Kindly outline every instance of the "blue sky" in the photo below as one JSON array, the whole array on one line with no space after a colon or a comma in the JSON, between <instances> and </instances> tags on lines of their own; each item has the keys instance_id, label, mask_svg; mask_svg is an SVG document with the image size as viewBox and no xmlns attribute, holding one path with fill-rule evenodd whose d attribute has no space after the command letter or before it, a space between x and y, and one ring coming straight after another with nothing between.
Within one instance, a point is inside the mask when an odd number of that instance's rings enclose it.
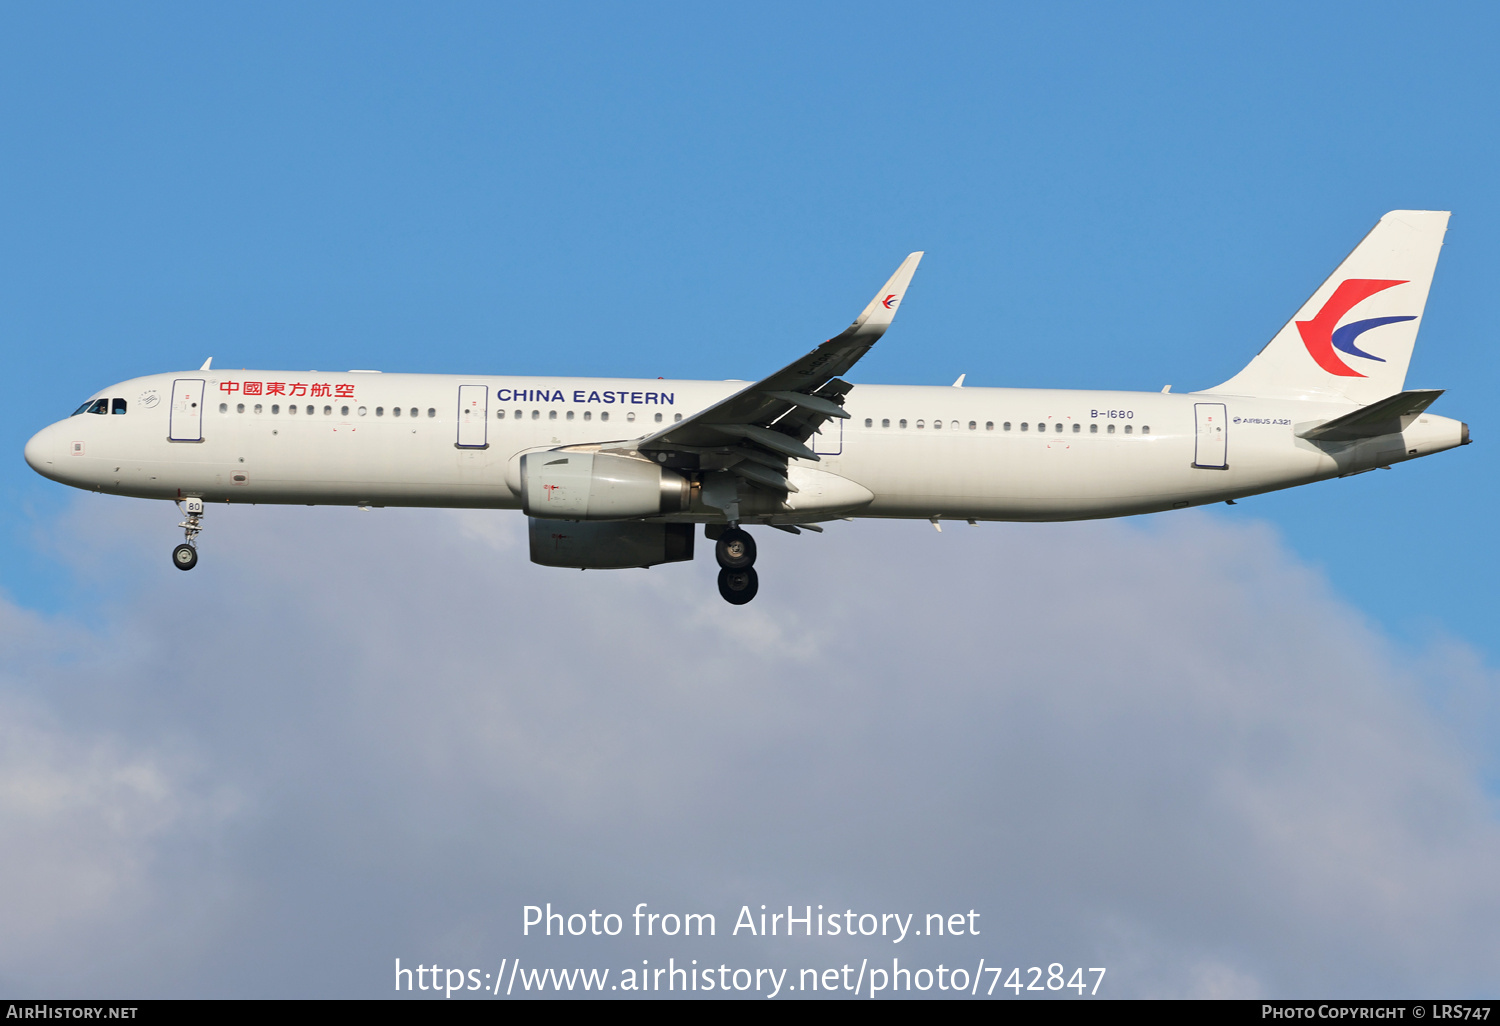
<instances>
[{"instance_id":1,"label":"blue sky","mask_svg":"<svg viewBox=\"0 0 1500 1026\"><path fill-rule=\"evenodd\" d=\"M1500 571L1491 526L1498 490L1490 418L1500 383L1488 305L1500 270L1494 119L1500 75L1491 51L1500 18L1489 5L949 5L763 5L737 10L690 5L11 5L0 11L0 334L7 363L0 406L0 581L17 622L96 632L90 646L171 636L121 618L130 601L171 601L175 509L76 494L32 474L20 457L26 437L111 381L215 361L218 366L758 378L842 328L910 249L928 251L898 324L850 377L855 381L1095 388L1206 389L1237 372L1387 209L1454 210L1407 385L1449 389L1434 411L1470 422L1477 444L1400 467L1113 532L985 526L998 559L1017 544L1064 556L1078 537L1109 577L1112 548L1224 565L1190 582L1243 616L1244 553L1263 545L1290 569L1257 599L1301 610L1411 687L1433 708L1467 686L1491 695ZM290 524L338 532L354 514L263 509L210 526L229 552L235 523L265 546L242 559L287 559L288 581L298 581ZM159 756L163 738L90 722L18 684L59 738ZM1197 976L1245 993L1294 980L1265 962L1227 954ZM380 545L452 527L447 514L394 515ZM904 555L878 583L897 591L943 588ZM503 544L488 569L499 579L540 580ZM933 545L923 524L880 535L892 547ZM598 603L552 583L561 619ZM219 734L184 721L172 736L208 751ZM990 583L1008 593L1042 586L1002 567ZM802 623L822 605L788 599L779 614ZM64 670L44 660L14 678L34 683ZM356 648L369 639L345 624L334 634ZM1492 752L1474 740L1472 763L1490 766ZM1168 647L1177 630L1170 621L1151 627Z\"/></svg>"}]
</instances>

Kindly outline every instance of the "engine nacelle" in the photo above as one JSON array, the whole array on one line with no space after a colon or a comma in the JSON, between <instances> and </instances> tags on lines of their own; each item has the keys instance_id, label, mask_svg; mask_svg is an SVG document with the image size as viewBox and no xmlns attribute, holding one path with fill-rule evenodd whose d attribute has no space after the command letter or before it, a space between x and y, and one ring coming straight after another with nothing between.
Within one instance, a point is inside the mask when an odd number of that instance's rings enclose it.
<instances>
[{"instance_id":1,"label":"engine nacelle","mask_svg":"<svg viewBox=\"0 0 1500 1026\"><path fill-rule=\"evenodd\" d=\"M528 520L531 561L544 566L589 569L612 569L646 567L662 563L692 560L696 525L634 522L599 523L546 520L532 517Z\"/></svg>"},{"instance_id":2,"label":"engine nacelle","mask_svg":"<svg viewBox=\"0 0 1500 1026\"><path fill-rule=\"evenodd\" d=\"M691 484L685 476L646 460L600 453L550 450L526 453L519 459L522 510L531 517L562 520L625 520L687 511L691 501Z\"/></svg>"}]
</instances>

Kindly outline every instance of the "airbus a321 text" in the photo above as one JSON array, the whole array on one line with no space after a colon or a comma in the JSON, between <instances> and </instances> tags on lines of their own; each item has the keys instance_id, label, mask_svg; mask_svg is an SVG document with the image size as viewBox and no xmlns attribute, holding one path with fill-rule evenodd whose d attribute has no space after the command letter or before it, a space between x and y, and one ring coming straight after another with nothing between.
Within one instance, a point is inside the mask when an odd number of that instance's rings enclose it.
<instances>
[{"instance_id":1,"label":"airbus a321 text","mask_svg":"<svg viewBox=\"0 0 1500 1026\"><path fill-rule=\"evenodd\" d=\"M913 252L847 330L758 382L275 371L183 371L140 377L109 386L29 440L24 458L41 475L78 488L178 503L186 538L171 554L176 567L193 569L206 508L217 502L520 509L529 517L530 559L542 565L591 569L639 567L693 559L697 524L715 544L720 594L734 605L750 601L758 590L752 527L817 532L823 522L859 517L976 521L1062 521L1148 513L1213 503L1389 466L1468 443L1468 425L1426 412L1441 390L1404 390L1405 377L1448 219L1447 212L1393 211L1383 218L1241 373L1215 388L1186 394L956 387L851 384L843 378L893 323L922 254Z\"/></svg>"}]
</instances>

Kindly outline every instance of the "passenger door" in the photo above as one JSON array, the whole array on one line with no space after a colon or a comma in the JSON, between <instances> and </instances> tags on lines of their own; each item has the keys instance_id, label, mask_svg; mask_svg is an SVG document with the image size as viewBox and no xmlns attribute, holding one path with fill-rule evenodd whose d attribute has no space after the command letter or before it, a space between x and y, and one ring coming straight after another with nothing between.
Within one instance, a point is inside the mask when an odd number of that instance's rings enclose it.
<instances>
[{"instance_id":1,"label":"passenger door","mask_svg":"<svg viewBox=\"0 0 1500 1026\"><path fill-rule=\"evenodd\" d=\"M1227 469L1227 417L1225 404L1197 403L1195 407L1196 429L1195 467L1205 469Z\"/></svg>"},{"instance_id":2,"label":"passenger door","mask_svg":"<svg viewBox=\"0 0 1500 1026\"><path fill-rule=\"evenodd\" d=\"M205 384L205 379L176 379L173 383L169 428L169 442L201 442Z\"/></svg>"},{"instance_id":3,"label":"passenger door","mask_svg":"<svg viewBox=\"0 0 1500 1026\"><path fill-rule=\"evenodd\" d=\"M488 387L484 385L461 385L459 389L458 408L457 447L467 449L487 449L487 405Z\"/></svg>"}]
</instances>

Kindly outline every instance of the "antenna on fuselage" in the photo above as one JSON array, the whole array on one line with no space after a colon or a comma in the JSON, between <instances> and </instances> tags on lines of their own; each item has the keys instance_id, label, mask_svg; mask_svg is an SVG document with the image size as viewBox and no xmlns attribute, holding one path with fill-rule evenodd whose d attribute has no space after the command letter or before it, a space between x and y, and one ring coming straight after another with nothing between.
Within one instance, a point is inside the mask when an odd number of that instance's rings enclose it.
<instances>
[{"instance_id":1,"label":"antenna on fuselage","mask_svg":"<svg viewBox=\"0 0 1500 1026\"><path fill-rule=\"evenodd\" d=\"M199 369L203 371L211 370L212 357L209 357Z\"/></svg>"}]
</instances>

